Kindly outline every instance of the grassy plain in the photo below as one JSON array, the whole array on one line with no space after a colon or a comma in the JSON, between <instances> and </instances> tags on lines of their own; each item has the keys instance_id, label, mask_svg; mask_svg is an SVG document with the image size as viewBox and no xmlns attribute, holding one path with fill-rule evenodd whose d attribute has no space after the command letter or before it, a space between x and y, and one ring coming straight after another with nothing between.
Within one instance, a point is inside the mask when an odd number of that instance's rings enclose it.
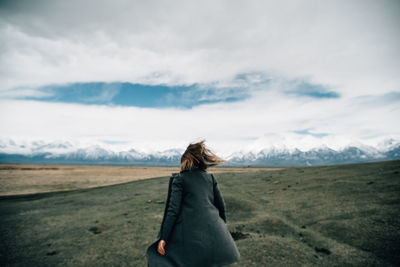
<instances>
[{"instance_id":1,"label":"grassy plain","mask_svg":"<svg viewBox=\"0 0 400 267\"><path fill-rule=\"evenodd\" d=\"M242 259L231 266L400 266L400 160L383 162L309 167L294 167L275 170L259 170L251 172L214 172L226 203L228 226L236 240ZM0 197L0 266L146 266L145 249L156 237L161 221L166 197L169 173L164 177L140 180L114 185L69 191Z\"/></svg>"},{"instance_id":2,"label":"grassy plain","mask_svg":"<svg viewBox=\"0 0 400 267\"><path fill-rule=\"evenodd\" d=\"M76 165L56 165L34 164L0 164L0 195L6 195L27 194L45 192L63 191L104 186L157 177L168 176L175 172L179 172L179 167L159 167L137 166L98 166ZM251 172L261 170L278 170L282 168L242 168L222 167L210 168L210 172L216 173L229 172Z\"/></svg>"}]
</instances>

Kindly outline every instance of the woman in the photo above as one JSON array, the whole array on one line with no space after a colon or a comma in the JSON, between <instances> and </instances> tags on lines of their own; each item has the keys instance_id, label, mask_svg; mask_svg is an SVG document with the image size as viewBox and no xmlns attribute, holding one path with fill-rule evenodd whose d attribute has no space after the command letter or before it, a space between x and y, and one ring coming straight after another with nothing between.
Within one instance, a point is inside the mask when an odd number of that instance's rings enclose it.
<instances>
[{"instance_id":1,"label":"woman","mask_svg":"<svg viewBox=\"0 0 400 267\"><path fill-rule=\"evenodd\" d=\"M181 173L174 173L170 179L166 204L160 230L156 240L147 250L148 267L181 266L187 267L196 266L203 267L228 265L238 260L240 255L236 245L226 225L225 204L214 176L206 171L207 168L225 162L205 147L204 140L189 145L181 158Z\"/></svg>"}]
</instances>

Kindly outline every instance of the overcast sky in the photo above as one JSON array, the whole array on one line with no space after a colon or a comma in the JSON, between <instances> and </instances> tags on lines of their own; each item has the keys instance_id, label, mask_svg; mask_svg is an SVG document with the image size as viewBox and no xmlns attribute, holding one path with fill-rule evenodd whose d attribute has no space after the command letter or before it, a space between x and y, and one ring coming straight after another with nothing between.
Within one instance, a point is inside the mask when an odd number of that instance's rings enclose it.
<instances>
[{"instance_id":1,"label":"overcast sky","mask_svg":"<svg viewBox=\"0 0 400 267\"><path fill-rule=\"evenodd\" d=\"M0 0L0 138L20 140L66 140L132 147L145 151L187 146L189 142L205 139L211 148L224 155L237 150L255 150L275 145L306 150L324 144L335 149L358 142L374 146L386 138L400 139L400 26L400 1L352 1L122 1L38 1Z\"/></svg>"}]
</instances>

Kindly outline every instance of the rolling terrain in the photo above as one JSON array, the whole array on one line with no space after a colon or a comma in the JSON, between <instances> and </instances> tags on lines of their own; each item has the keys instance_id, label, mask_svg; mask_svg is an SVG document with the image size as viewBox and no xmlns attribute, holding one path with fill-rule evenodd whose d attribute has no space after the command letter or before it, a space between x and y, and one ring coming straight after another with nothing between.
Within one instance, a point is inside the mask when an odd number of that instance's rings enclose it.
<instances>
[{"instance_id":1,"label":"rolling terrain","mask_svg":"<svg viewBox=\"0 0 400 267\"><path fill-rule=\"evenodd\" d=\"M400 160L369 163L308 167L292 167L271 171L265 170L237 173L233 172L219 173L215 175L226 203L228 226L237 243L242 259L231 266L400 266ZM146 266L145 250L156 237L161 221L165 203L169 176L101 187L69 191L0 197L0 265L5 266Z\"/></svg>"}]
</instances>

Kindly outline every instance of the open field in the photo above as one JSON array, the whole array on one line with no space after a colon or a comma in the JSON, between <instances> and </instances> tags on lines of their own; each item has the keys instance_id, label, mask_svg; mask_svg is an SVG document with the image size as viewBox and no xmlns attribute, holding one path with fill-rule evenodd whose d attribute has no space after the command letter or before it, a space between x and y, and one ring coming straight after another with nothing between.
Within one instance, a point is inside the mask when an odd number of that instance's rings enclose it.
<instances>
[{"instance_id":1,"label":"open field","mask_svg":"<svg viewBox=\"0 0 400 267\"><path fill-rule=\"evenodd\" d=\"M400 160L383 162L312 167L296 167L270 171L261 170L241 173L228 172L215 174L226 203L228 226L236 240L241 256L240 261L231 266L400 266ZM0 196L0 266L146 266L145 250L156 237L161 221L165 203L169 175L164 177L140 180L126 183L102 187L69 191L15 196Z\"/></svg>"},{"instance_id":2,"label":"open field","mask_svg":"<svg viewBox=\"0 0 400 267\"><path fill-rule=\"evenodd\" d=\"M0 164L0 195L9 195L24 194L70 190L103 186L157 177L168 176L175 172L179 172L179 167L149 167L127 166L96 166L74 165L55 165L33 164ZM278 170L282 168L231 168L217 167L210 169L210 172L216 173L229 172L251 172L261 170Z\"/></svg>"}]
</instances>

